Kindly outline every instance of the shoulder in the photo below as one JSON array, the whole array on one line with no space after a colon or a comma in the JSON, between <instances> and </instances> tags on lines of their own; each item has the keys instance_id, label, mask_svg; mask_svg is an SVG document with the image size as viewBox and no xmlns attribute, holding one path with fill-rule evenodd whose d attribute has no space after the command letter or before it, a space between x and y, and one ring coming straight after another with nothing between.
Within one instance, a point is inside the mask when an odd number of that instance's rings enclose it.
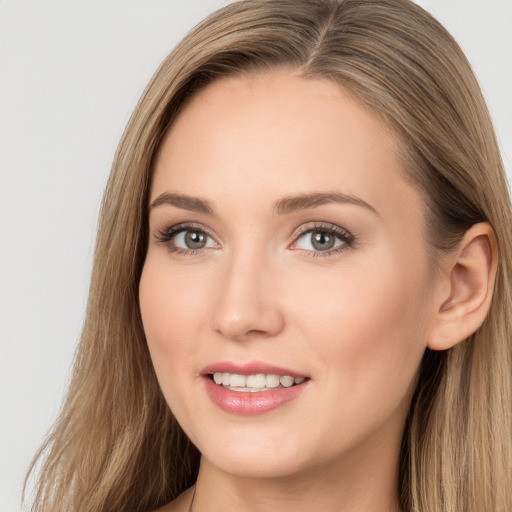
<instances>
[{"instance_id":1,"label":"shoulder","mask_svg":"<svg viewBox=\"0 0 512 512\"><path fill-rule=\"evenodd\" d=\"M193 486L185 491L174 500L166 505L153 512L188 512L190 504L193 494Z\"/></svg>"}]
</instances>

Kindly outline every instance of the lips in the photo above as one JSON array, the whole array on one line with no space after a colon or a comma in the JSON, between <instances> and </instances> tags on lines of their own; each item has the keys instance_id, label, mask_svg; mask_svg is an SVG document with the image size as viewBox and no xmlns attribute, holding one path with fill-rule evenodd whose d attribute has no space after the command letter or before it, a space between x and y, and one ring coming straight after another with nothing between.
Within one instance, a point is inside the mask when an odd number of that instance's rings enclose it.
<instances>
[{"instance_id":1,"label":"lips","mask_svg":"<svg viewBox=\"0 0 512 512\"><path fill-rule=\"evenodd\" d=\"M228 362L208 365L201 373L205 381L206 390L213 403L226 412L244 415L254 415L269 412L299 397L309 386L310 378L295 371L258 362L253 362L241 365Z\"/></svg>"},{"instance_id":2,"label":"lips","mask_svg":"<svg viewBox=\"0 0 512 512\"><path fill-rule=\"evenodd\" d=\"M283 387L287 388L301 383L307 378L303 377L293 377L289 375L267 374L262 373L247 375L225 372L215 372L213 375L213 381L217 384L228 388L234 391L245 392L267 391L276 388Z\"/></svg>"}]
</instances>

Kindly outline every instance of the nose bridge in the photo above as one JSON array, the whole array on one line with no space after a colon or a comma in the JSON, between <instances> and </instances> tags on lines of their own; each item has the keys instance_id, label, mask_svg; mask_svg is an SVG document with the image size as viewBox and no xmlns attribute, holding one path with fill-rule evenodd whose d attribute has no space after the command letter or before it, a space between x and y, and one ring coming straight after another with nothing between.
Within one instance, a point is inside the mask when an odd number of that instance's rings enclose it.
<instances>
[{"instance_id":1,"label":"nose bridge","mask_svg":"<svg viewBox=\"0 0 512 512\"><path fill-rule=\"evenodd\" d=\"M218 277L218 293L214 307L213 316L214 329L226 337L238 340L243 340L256 337L267 337L277 335L284 326L284 317L278 302L278 297L275 291L276 274L277 270L269 257L267 252L248 243L244 248L232 251L223 263L223 267Z\"/></svg>"}]
</instances>

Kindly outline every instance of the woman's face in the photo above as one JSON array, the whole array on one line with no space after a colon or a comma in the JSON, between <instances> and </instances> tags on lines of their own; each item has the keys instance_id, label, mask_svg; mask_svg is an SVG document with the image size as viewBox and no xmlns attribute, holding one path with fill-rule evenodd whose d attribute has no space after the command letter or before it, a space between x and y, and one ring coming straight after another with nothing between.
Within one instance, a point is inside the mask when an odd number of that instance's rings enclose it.
<instances>
[{"instance_id":1,"label":"woman's face","mask_svg":"<svg viewBox=\"0 0 512 512\"><path fill-rule=\"evenodd\" d=\"M220 79L200 92L185 106L164 139L156 161L150 201L150 241L140 284L140 306L150 354L165 398L186 433L211 465L231 474L250 476L285 476L329 465L355 469L377 463L395 470L402 431L435 308L432 300L435 284L423 234L423 204L417 192L403 179L397 154L399 144L390 128L344 91L329 81L307 80L285 71L254 77Z\"/></svg>"}]
</instances>

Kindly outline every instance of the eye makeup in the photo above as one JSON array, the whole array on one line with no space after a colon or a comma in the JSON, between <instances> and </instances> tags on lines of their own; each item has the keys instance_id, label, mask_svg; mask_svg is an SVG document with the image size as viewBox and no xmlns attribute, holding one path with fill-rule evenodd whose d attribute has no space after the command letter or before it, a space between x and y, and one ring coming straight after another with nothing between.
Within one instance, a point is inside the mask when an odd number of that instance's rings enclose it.
<instances>
[{"instance_id":1,"label":"eye makeup","mask_svg":"<svg viewBox=\"0 0 512 512\"><path fill-rule=\"evenodd\" d=\"M204 250L213 248L215 249L220 247L213 237L203 225L194 223L180 223L156 232L155 237L157 243L165 246L169 252L187 256L201 254Z\"/></svg>"},{"instance_id":2,"label":"eye makeup","mask_svg":"<svg viewBox=\"0 0 512 512\"><path fill-rule=\"evenodd\" d=\"M289 250L300 251L311 257L328 257L342 252L353 247L356 237L347 230L335 224L322 222L315 222L303 225L292 235L293 241L288 246ZM155 239L157 243L165 246L170 253L186 256L203 255L206 250L222 248L207 228L201 224L189 222L182 222L155 232Z\"/></svg>"},{"instance_id":3,"label":"eye makeup","mask_svg":"<svg viewBox=\"0 0 512 512\"><path fill-rule=\"evenodd\" d=\"M356 237L346 229L331 223L315 222L311 225L302 225L298 230L294 236L294 242L291 243L290 249L304 251L307 256L314 257L326 257L338 254L352 247L356 241Z\"/></svg>"}]
</instances>

